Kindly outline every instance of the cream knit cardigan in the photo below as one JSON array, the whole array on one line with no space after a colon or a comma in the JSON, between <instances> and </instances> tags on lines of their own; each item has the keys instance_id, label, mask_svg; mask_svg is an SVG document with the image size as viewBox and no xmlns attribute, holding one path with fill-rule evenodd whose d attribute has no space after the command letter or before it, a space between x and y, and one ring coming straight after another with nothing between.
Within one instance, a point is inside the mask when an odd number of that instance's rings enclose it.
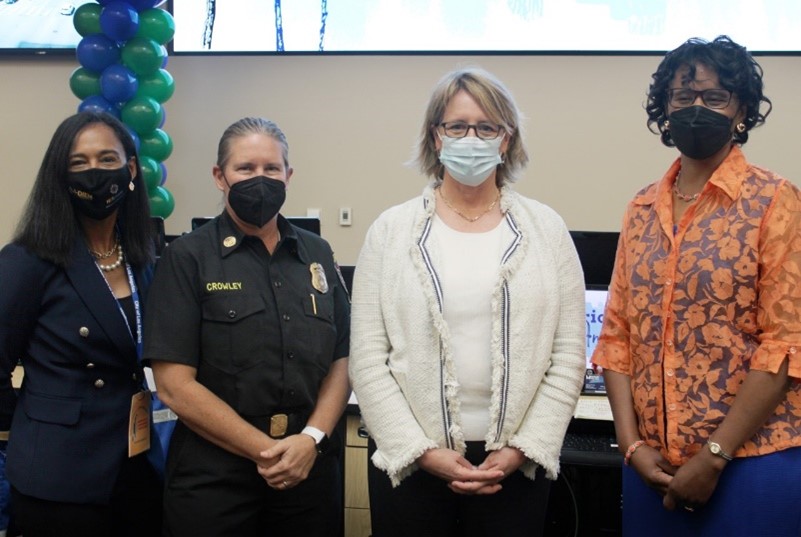
<instances>
[{"instance_id":1,"label":"cream knit cardigan","mask_svg":"<svg viewBox=\"0 0 801 537\"><path fill-rule=\"evenodd\" d=\"M459 388L450 351L448 326L442 317L437 252L430 249L429 232L436 201L431 184L419 197L385 211L370 227L356 266L352 303L352 325L349 373L364 421L378 448L372 459L375 466L387 472L394 486L416 469L416 459L427 450L435 447L451 448L463 454L466 447L460 423ZM519 448L529 460L520 469L532 480L538 464L544 468L548 479L557 479L561 443L577 402L585 370L585 316L583 272L564 221L550 208L503 187L500 205L505 217L501 224L510 227L514 238L505 250L499 279L493 293L492 362L490 429L485 440L487 451L507 446Z\"/></svg>"}]
</instances>

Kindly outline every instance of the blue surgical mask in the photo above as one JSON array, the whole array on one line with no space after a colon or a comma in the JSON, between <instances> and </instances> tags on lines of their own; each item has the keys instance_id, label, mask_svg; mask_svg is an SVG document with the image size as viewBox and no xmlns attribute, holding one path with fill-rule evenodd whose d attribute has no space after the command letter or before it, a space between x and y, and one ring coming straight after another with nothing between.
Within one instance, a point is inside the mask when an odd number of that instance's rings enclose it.
<instances>
[{"instance_id":1,"label":"blue surgical mask","mask_svg":"<svg viewBox=\"0 0 801 537\"><path fill-rule=\"evenodd\" d=\"M501 135L491 140L484 140L477 137L469 136L458 138L453 138L446 136L439 136L443 144L438 158L453 178L466 186L477 186L485 181L502 161L500 154L500 146L505 136Z\"/></svg>"}]
</instances>

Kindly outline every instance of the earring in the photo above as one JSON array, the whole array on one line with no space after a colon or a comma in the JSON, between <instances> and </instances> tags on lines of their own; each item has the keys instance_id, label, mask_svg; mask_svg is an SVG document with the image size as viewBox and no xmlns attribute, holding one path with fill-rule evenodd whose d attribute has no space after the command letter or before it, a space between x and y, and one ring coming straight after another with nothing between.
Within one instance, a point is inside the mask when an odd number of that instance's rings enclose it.
<instances>
[{"instance_id":1,"label":"earring","mask_svg":"<svg viewBox=\"0 0 801 537\"><path fill-rule=\"evenodd\" d=\"M670 126L670 124L669 120L665 120L664 124L664 128L665 130L669 130Z\"/></svg>"},{"instance_id":2,"label":"earring","mask_svg":"<svg viewBox=\"0 0 801 537\"><path fill-rule=\"evenodd\" d=\"M737 124L735 128L736 131L741 134L745 132L747 128L745 124L742 122L741 122Z\"/></svg>"},{"instance_id":3,"label":"earring","mask_svg":"<svg viewBox=\"0 0 801 537\"><path fill-rule=\"evenodd\" d=\"M133 192L135 189L135 185L133 180L132 179L129 183L128 187L131 192Z\"/></svg>"}]
</instances>

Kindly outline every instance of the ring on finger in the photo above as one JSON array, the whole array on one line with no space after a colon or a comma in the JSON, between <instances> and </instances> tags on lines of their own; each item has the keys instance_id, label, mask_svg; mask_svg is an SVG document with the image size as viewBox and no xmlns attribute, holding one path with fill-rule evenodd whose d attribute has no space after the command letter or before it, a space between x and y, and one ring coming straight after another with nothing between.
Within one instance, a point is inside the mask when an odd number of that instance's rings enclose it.
<instances>
[{"instance_id":1,"label":"ring on finger","mask_svg":"<svg viewBox=\"0 0 801 537\"><path fill-rule=\"evenodd\" d=\"M283 486L284 488L288 488L288 484L286 480L282 481Z\"/></svg>"}]
</instances>

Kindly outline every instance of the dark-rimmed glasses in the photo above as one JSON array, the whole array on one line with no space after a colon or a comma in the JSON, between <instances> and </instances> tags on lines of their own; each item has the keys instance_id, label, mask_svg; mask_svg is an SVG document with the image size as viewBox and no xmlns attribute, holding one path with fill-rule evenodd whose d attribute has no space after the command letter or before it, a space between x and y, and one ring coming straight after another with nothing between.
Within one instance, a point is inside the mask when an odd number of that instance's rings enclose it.
<instances>
[{"instance_id":1,"label":"dark-rimmed glasses","mask_svg":"<svg viewBox=\"0 0 801 537\"><path fill-rule=\"evenodd\" d=\"M703 90L695 90L687 88L668 89L668 101L670 105L676 108L684 108L692 105L700 94L702 101L708 108L715 109L722 109L727 107L731 99L732 94L729 90L716 88Z\"/></svg>"},{"instance_id":2,"label":"dark-rimmed glasses","mask_svg":"<svg viewBox=\"0 0 801 537\"><path fill-rule=\"evenodd\" d=\"M461 121L439 123L438 127L442 128L445 135L452 138L461 138L466 137L470 129L473 129L477 137L483 140L492 140L497 138L503 131L502 126L488 122L480 122L476 124L471 124Z\"/></svg>"}]
</instances>

